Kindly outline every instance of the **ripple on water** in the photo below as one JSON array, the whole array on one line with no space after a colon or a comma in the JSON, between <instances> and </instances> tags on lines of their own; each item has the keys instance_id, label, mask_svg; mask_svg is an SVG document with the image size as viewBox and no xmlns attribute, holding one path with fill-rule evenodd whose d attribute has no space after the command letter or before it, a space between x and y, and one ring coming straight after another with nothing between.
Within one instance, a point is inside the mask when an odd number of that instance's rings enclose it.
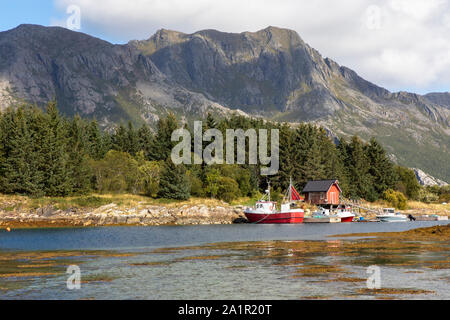
<instances>
[{"instance_id":1,"label":"ripple on water","mask_svg":"<svg viewBox=\"0 0 450 320\"><path fill-rule=\"evenodd\" d=\"M190 246L148 246L141 249L123 250L90 250L0 251L0 298L5 299L220 299L396 299L412 298L429 299L450 299L449 280L449 243L436 240L421 241L378 237L363 240L347 239L305 240L271 240L223 242L204 244L195 243ZM81 272L81 290L68 290L66 286L67 277L66 268L72 264L80 265ZM380 266L382 286L379 290L367 289L366 282L368 276L367 267L373 265Z\"/></svg>"}]
</instances>

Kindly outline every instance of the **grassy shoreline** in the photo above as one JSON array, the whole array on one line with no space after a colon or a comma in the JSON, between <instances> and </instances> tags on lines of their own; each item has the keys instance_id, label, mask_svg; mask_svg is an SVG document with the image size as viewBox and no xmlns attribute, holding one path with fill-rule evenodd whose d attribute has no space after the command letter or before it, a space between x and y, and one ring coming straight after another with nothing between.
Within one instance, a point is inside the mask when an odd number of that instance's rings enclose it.
<instances>
[{"instance_id":1,"label":"grassy shoreline","mask_svg":"<svg viewBox=\"0 0 450 320\"><path fill-rule=\"evenodd\" d=\"M248 198L240 198L230 203L215 199L205 198L191 198L185 201L169 199L155 199L141 195L125 194L92 194L69 197L48 197L34 198L18 195L0 195L0 228L45 228L68 227L109 226L136 225L168 225L232 223L233 219L229 212L235 211L236 219L240 213L243 218L243 207L253 205L257 199ZM423 215L437 215L450 216L450 204L427 204L415 201L408 201L408 210L402 210L404 214ZM388 203L382 200L371 203L362 201L361 206L374 210L378 210L384 207L389 207ZM315 210L315 206L303 204L306 217ZM366 220L374 218L376 213L367 211L361 213ZM159 212L151 215L151 220L142 217L155 210ZM162 217L167 211L173 218ZM116 221L112 219L112 215L116 217ZM204 211L210 212L209 217ZM104 215L107 220L101 220ZM219 213L216 208L220 208Z\"/></svg>"},{"instance_id":2,"label":"grassy shoreline","mask_svg":"<svg viewBox=\"0 0 450 320\"><path fill-rule=\"evenodd\" d=\"M154 205L162 205L168 207L173 207L185 205L197 205L201 204L210 206L215 205L242 205L246 206L253 205L257 198L241 197L229 203L213 198L200 198L192 197L188 200L179 200L159 198L153 198L141 195L131 194L103 194L91 193L93 194L65 197L43 197L35 198L19 195L10 195L0 194L0 210L7 211L36 209L51 205L60 210L66 210L72 208L82 208L95 209L108 204L114 203L120 206L136 206L137 204ZM406 209L401 211L426 211L433 213L450 216L450 203L446 204L438 203L426 203L412 200L408 200ZM361 201L361 205L368 208L375 209L379 209L392 206L384 200L378 200L374 202ZM316 207L306 204L304 208L312 210Z\"/></svg>"},{"instance_id":3,"label":"grassy shoreline","mask_svg":"<svg viewBox=\"0 0 450 320\"><path fill-rule=\"evenodd\" d=\"M185 205L196 205L200 204L209 205L223 205L227 203L217 199L203 198L195 198L193 197L188 200L183 200L165 199L161 198L157 199L145 196L132 194L94 194L66 197L43 197L35 198L19 195L8 195L0 194L0 210L6 211L23 210L32 210L48 206L52 206L58 210L65 210L73 208L84 209L96 209L105 205L114 203L120 207L132 207L139 204L148 205L162 205L170 208Z\"/></svg>"}]
</instances>

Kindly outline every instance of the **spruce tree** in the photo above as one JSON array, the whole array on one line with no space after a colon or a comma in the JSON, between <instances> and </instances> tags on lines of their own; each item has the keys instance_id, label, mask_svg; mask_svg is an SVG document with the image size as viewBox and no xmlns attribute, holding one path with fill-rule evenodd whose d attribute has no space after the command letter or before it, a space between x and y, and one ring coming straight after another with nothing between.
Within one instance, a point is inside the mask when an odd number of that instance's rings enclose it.
<instances>
[{"instance_id":1,"label":"spruce tree","mask_svg":"<svg viewBox=\"0 0 450 320\"><path fill-rule=\"evenodd\" d=\"M185 200L189 199L190 195L190 189L189 180L186 174L186 170L184 164L175 165L169 156L164 163L161 174L158 195L159 197L172 199Z\"/></svg>"},{"instance_id":2,"label":"spruce tree","mask_svg":"<svg viewBox=\"0 0 450 320\"><path fill-rule=\"evenodd\" d=\"M112 145L112 149L122 152L128 152L128 136L127 129L122 125L124 124L117 125L112 136L111 137Z\"/></svg>"},{"instance_id":3,"label":"spruce tree","mask_svg":"<svg viewBox=\"0 0 450 320\"><path fill-rule=\"evenodd\" d=\"M157 124L157 131L154 142L150 151L150 160L166 160L170 156L172 148L175 146L176 142L172 142L171 139L172 132L178 128L178 123L174 114L170 113L164 118L160 118Z\"/></svg>"},{"instance_id":4,"label":"spruce tree","mask_svg":"<svg viewBox=\"0 0 450 320\"><path fill-rule=\"evenodd\" d=\"M30 130L29 121L32 121L32 112L36 112L35 110L31 111L25 107L20 107L15 111L9 108L2 118L0 126L3 133L2 152L5 159L0 164L0 171L2 179L1 185L4 193L15 193L28 194L37 196L42 194L43 174L39 170L39 165L36 152L38 147L35 143L38 142L33 139L33 134Z\"/></svg>"},{"instance_id":5,"label":"spruce tree","mask_svg":"<svg viewBox=\"0 0 450 320\"><path fill-rule=\"evenodd\" d=\"M94 119L87 124L85 135L85 147L89 156L93 159L98 160L103 158L108 150L109 150L109 146L105 146L102 134L99 128L97 121ZM104 135L109 138L109 134Z\"/></svg>"},{"instance_id":6,"label":"spruce tree","mask_svg":"<svg viewBox=\"0 0 450 320\"><path fill-rule=\"evenodd\" d=\"M306 185L307 181L321 179L324 175L324 167L322 162L322 158L320 146L317 134L317 129L313 126L309 124L306 124L299 127L296 132L296 142L295 144L297 149L295 163L298 168L296 181L301 188Z\"/></svg>"},{"instance_id":7,"label":"spruce tree","mask_svg":"<svg viewBox=\"0 0 450 320\"><path fill-rule=\"evenodd\" d=\"M131 121L128 122L127 131L126 148L125 152L128 152L130 155L135 156L138 151L140 151L139 149L137 132L135 130L133 125Z\"/></svg>"},{"instance_id":8,"label":"spruce tree","mask_svg":"<svg viewBox=\"0 0 450 320\"><path fill-rule=\"evenodd\" d=\"M5 148L4 143L6 134L3 132L2 127L3 116L1 112L0 113L0 193L3 192L4 192L4 185L5 181L2 166L6 159L5 154Z\"/></svg>"},{"instance_id":9,"label":"spruce tree","mask_svg":"<svg viewBox=\"0 0 450 320\"><path fill-rule=\"evenodd\" d=\"M139 151L143 151L145 159L150 161L151 155L151 154L154 142L154 137L152 132L147 124L144 124L137 132L137 139L138 149Z\"/></svg>"},{"instance_id":10,"label":"spruce tree","mask_svg":"<svg viewBox=\"0 0 450 320\"><path fill-rule=\"evenodd\" d=\"M396 177L394 166L387 156L385 151L379 143L373 138L372 138L369 143L366 147L366 151L368 159L370 163L368 172L372 176L373 180L373 184L376 194L376 199L380 198L387 189L391 189L395 187Z\"/></svg>"},{"instance_id":11,"label":"spruce tree","mask_svg":"<svg viewBox=\"0 0 450 320\"><path fill-rule=\"evenodd\" d=\"M395 170L398 177L397 189L404 193L408 198L412 199L416 199L418 195L420 189L420 185L413 170L405 167L399 166L395 166Z\"/></svg>"},{"instance_id":12,"label":"spruce tree","mask_svg":"<svg viewBox=\"0 0 450 320\"><path fill-rule=\"evenodd\" d=\"M375 191L374 191L372 178L368 172L370 163L364 149L363 143L357 136L353 136L348 146L348 153L347 164L349 172L349 184L350 194L352 198L364 198L372 201L376 199Z\"/></svg>"},{"instance_id":13,"label":"spruce tree","mask_svg":"<svg viewBox=\"0 0 450 320\"><path fill-rule=\"evenodd\" d=\"M206 119L206 124L205 122L206 128L206 129L217 128L217 123L213 116L208 112Z\"/></svg>"},{"instance_id":14,"label":"spruce tree","mask_svg":"<svg viewBox=\"0 0 450 320\"><path fill-rule=\"evenodd\" d=\"M88 156L83 135L83 123L80 117L77 115L68 125L67 131L68 135L67 147L68 157L67 170L69 171L72 188L73 193L81 194L86 193L90 190L91 176L91 172L88 163Z\"/></svg>"},{"instance_id":15,"label":"spruce tree","mask_svg":"<svg viewBox=\"0 0 450 320\"><path fill-rule=\"evenodd\" d=\"M287 124L283 124L280 128L279 135L280 140L279 153L279 167L280 165L279 173L277 176L278 179L270 179L274 182L272 186L280 188L286 188L288 185L291 177L295 179L298 178L299 171L297 170L298 164L296 160L296 156L298 151L295 145L295 132L293 132Z\"/></svg>"},{"instance_id":16,"label":"spruce tree","mask_svg":"<svg viewBox=\"0 0 450 320\"><path fill-rule=\"evenodd\" d=\"M44 193L49 196L64 196L70 194L72 191L72 184L70 172L68 169L68 153L66 152L67 140L67 128L64 124L64 122L59 113L55 100L48 103L45 116L46 123L46 127L44 132L43 143L41 151L43 156L41 166L44 176Z\"/></svg>"}]
</instances>

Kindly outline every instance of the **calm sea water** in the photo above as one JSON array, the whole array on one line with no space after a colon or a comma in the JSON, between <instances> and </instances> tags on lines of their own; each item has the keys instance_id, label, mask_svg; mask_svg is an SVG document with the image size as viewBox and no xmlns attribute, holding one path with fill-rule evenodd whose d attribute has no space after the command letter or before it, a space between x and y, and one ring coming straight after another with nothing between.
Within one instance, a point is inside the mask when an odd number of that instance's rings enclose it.
<instances>
[{"instance_id":1,"label":"calm sea water","mask_svg":"<svg viewBox=\"0 0 450 320\"><path fill-rule=\"evenodd\" d=\"M212 299L299 299L310 296L324 296L332 298L350 298L356 286L365 287L365 283L351 284L343 282L318 283L311 279L293 279L290 267L280 265L269 259L256 259L260 253L251 250L227 250L226 245L217 250L205 249L200 246L211 243L283 240L330 240L329 235L356 233L402 231L410 229L448 223L447 221L431 222L370 223L278 225L212 225L188 226L120 227L37 229L14 230L9 233L0 231L0 251L81 250L112 250L123 253L138 252L138 255L119 257L99 257L95 259L87 259L80 266L82 276L106 278L109 280L83 283L80 290L68 290L66 286L67 274L29 279L27 284L14 290L0 291L0 299ZM382 269L383 283L390 287L415 288L419 282L421 289L431 288L437 293L417 298L450 299L449 275L447 269L426 271L421 273L408 273L406 266L399 274L399 268L387 268ZM338 264L342 266L347 263L341 257L325 255L316 257L316 263ZM348 265L355 277L367 278L366 267ZM189 246L197 246L184 250L163 251L154 249ZM200 259L191 257L215 255L214 259ZM6 281L22 281L18 278ZM361 298L374 298L370 296Z\"/></svg>"},{"instance_id":2,"label":"calm sea water","mask_svg":"<svg viewBox=\"0 0 450 320\"><path fill-rule=\"evenodd\" d=\"M327 240L329 235L358 233L403 231L411 229L449 223L446 221L421 221L419 222L370 223L324 223L288 225L279 224L269 225L242 224L222 225L169 226L127 227L67 228L41 229L17 229L9 233L0 231L0 249L27 250L54 250L105 249L122 250L197 245L218 242L249 241L278 240Z\"/></svg>"}]
</instances>

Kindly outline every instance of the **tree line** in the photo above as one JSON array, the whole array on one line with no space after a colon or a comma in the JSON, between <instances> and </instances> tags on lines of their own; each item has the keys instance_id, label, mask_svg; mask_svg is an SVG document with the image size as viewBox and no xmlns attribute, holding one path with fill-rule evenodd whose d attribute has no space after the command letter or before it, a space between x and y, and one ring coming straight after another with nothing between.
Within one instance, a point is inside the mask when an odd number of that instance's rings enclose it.
<instances>
[{"instance_id":1,"label":"tree line","mask_svg":"<svg viewBox=\"0 0 450 320\"><path fill-rule=\"evenodd\" d=\"M357 135L347 139L341 138L337 146L323 128L310 124L301 124L294 126L241 116L234 114L224 119L216 119L209 114L203 121L204 131L210 128L219 129L225 137L225 129L279 129L279 173L273 176L260 176L260 164L236 164L208 165L204 164L176 165L170 159L171 150L178 143L171 141L172 131L183 126L192 131L187 124L180 123L172 113L160 118L153 129L146 124L136 128L131 122L117 125L113 130L101 130L96 120L83 119L79 116L69 118L60 114L55 101L50 101L44 111L34 106L26 105L7 109L0 114L0 192L7 194L24 194L34 196L65 196L92 193L131 193L164 198L187 199L191 196L217 198L229 201L242 196L256 196L267 187L267 180L270 180L274 196L279 195L288 186L290 176L300 192L308 180L338 179L345 197L373 201L385 197L388 190L399 192L410 198L418 197L420 189L413 171L393 164L380 144L373 138L368 142L363 142Z\"/></svg>"}]
</instances>

